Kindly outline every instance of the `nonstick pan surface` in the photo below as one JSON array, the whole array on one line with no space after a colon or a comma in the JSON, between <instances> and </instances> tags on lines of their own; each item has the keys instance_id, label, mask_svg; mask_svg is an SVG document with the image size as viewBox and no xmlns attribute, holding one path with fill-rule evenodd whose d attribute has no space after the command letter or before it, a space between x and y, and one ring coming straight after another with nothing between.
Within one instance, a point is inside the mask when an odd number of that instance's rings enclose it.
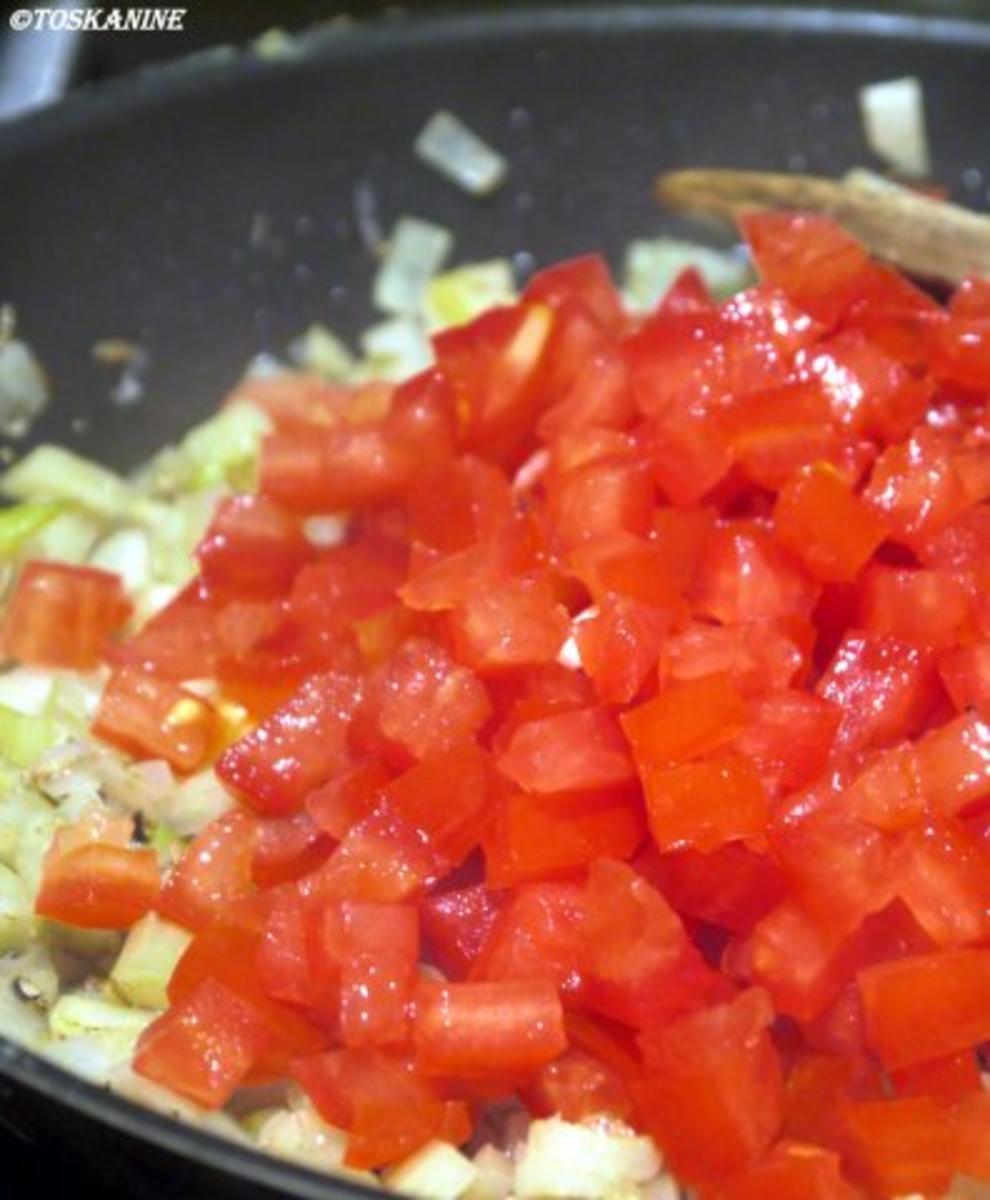
<instances>
[{"instance_id":1,"label":"nonstick pan surface","mask_svg":"<svg viewBox=\"0 0 990 1200\"><path fill-rule=\"evenodd\" d=\"M355 190L387 228L403 212L440 222L455 231L460 261L513 255L520 269L598 248L616 262L629 239L675 229L655 210L650 187L657 170L682 165L718 165L835 172L871 161L857 119L856 88L872 80L917 73L924 84L936 176L963 202L986 208L990 174L982 123L990 107L990 29L982 3L964 17L935 2L897 13L708 5L528 9L317 31L277 61L227 50L80 92L43 115L0 129L0 298L16 305L21 330L50 370L56 398L31 438L65 443L118 467L131 466L208 412L254 352L280 352L291 337L316 319L352 337L373 319L366 299L375 263L357 232ZM346 1197L361 1191L253 1154L136 1108L0 1041L0 1118L37 1142L35 1153L102 1180L107 1195L203 1198ZM463 196L416 161L409 146L428 115L449 107L506 154L512 166L509 184L486 202ZM114 378L91 357L92 343L110 336L139 342L149 356L140 406L120 409L110 398Z\"/></svg>"}]
</instances>

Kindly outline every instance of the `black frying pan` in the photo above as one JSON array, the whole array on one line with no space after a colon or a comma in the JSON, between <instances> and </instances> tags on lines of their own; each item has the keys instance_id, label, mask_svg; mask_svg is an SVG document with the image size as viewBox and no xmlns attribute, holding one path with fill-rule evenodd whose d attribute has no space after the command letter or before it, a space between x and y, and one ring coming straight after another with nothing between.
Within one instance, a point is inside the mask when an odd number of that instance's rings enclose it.
<instances>
[{"instance_id":1,"label":"black frying pan","mask_svg":"<svg viewBox=\"0 0 990 1200\"><path fill-rule=\"evenodd\" d=\"M253 352L277 349L313 319L353 335L372 318L366 300L374 264L357 236L354 185L374 195L385 226L401 213L418 214L454 228L461 259L518 254L521 266L600 247L615 258L626 241L665 227L651 200L651 181L659 168L702 164L834 172L870 161L857 121L855 91L863 82L916 72L924 79L936 174L963 202L985 207L990 179L984 127L990 103L990 5L933 2L897 12L887 3L881 13L700 5L525 10L315 33L282 62L223 55L161 68L75 96L51 111L0 131L0 298L15 301L23 331L53 375L57 399L34 433L121 466L131 465L207 413ZM363 1193L226 1145L121 1102L0 1041L0 1119L43 1139L38 1154L62 1155L103 1177L108 1194L200 1198L345 1197ZM510 185L485 203L464 197L415 161L409 143L430 113L449 106L510 157ZM151 354L146 401L123 412L108 400L112 379L90 358L91 343L111 335L137 339Z\"/></svg>"}]
</instances>

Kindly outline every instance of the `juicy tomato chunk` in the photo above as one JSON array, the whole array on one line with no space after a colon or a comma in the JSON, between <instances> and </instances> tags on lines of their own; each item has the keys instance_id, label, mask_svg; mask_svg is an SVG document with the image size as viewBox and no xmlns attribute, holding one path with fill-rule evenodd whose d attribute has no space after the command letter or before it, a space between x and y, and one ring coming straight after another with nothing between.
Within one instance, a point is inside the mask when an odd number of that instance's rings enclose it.
<instances>
[{"instance_id":1,"label":"juicy tomato chunk","mask_svg":"<svg viewBox=\"0 0 990 1200\"><path fill-rule=\"evenodd\" d=\"M23 566L12 596L7 603L0 632L0 641L6 656L31 665L85 671L95 668L103 656L111 636L123 626L131 612L131 606L118 575L94 568L35 560Z\"/></svg>"},{"instance_id":2,"label":"juicy tomato chunk","mask_svg":"<svg viewBox=\"0 0 990 1200\"><path fill-rule=\"evenodd\" d=\"M353 677L337 674L328 674L307 680L292 697L261 724L227 749L217 762L216 770L219 777L259 812L268 815L284 815L298 810L307 793L327 780L333 772L349 764L346 729L360 699L360 686Z\"/></svg>"},{"instance_id":3,"label":"juicy tomato chunk","mask_svg":"<svg viewBox=\"0 0 990 1200\"><path fill-rule=\"evenodd\" d=\"M240 495L222 501L197 551L202 579L208 588L249 596L269 597L281 594L291 583L299 569L315 556L314 548L304 535L297 521L264 496Z\"/></svg>"},{"instance_id":4,"label":"juicy tomato chunk","mask_svg":"<svg viewBox=\"0 0 990 1200\"><path fill-rule=\"evenodd\" d=\"M585 708L548 716L517 726L498 762L499 770L525 791L539 793L553 793L610 788L634 779L635 773L626 742L614 717L604 708Z\"/></svg>"},{"instance_id":5,"label":"juicy tomato chunk","mask_svg":"<svg viewBox=\"0 0 990 1200\"><path fill-rule=\"evenodd\" d=\"M671 768L646 769L643 778L650 829L657 846L664 851L689 848L710 852L732 840L759 836L764 827L768 810L767 799L757 771L748 760L738 755L726 754Z\"/></svg>"},{"instance_id":6,"label":"juicy tomato chunk","mask_svg":"<svg viewBox=\"0 0 990 1200\"><path fill-rule=\"evenodd\" d=\"M841 1113L843 1151L851 1174L877 1194L891 1197L909 1194L944 1195L948 1190L954 1171L954 1139L949 1111L930 1096L886 1100L850 1102L843 1106Z\"/></svg>"},{"instance_id":7,"label":"juicy tomato chunk","mask_svg":"<svg viewBox=\"0 0 990 1200\"><path fill-rule=\"evenodd\" d=\"M699 1193L700 1200L764 1200L772 1196L776 1200L855 1200L856 1189L842 1177L839 1155L820 1147L806 1144L781 1142L776 1145L765 1158L743 1173L701 1189Z\"/></svg>"},{"instance_id":8,"label":"juicy tomato chunk","mask_svg":"<svg viewBox=\"0 0 990 1200\"><path fill-rule=\"evenodd\" d=\"M471 977L475 979L502 980L546 979L553 983L565 997L570 993L579 993L582 986L582 924L585 917L581 885L572 882L525 884L518 888L498 911L471 967Z\"/></svg>"},{"instance_id":9,"label":"juicy tomato chunk","mask_svg":"<svg viewBox=\"0 0 990 1200\"><path fill-rule=\"evenodd\" d=\"M239 810L233 810L218 818L195 837L166 878L156 908L163 916L190 929L197 929L222 915L228 905L254 893L254 864L259 835L259 823L251 815Z\"/></svg>"},{"instance_id":10,"label":"juicy tomato chunk","mask_svg":"<svg viewBox=\"0 0 990 1200\"><path fill-rule=\"evenodd\" d=\"M57 838L45 858L40 886L35 902L35 912L40 916L78 927L101 929L127 929L154 906L159 890L159 872L157 856L153 850L126 847L99 842L88 843L66 850L60 849Z\"/></svg>"},{"instance_id":11,"label":"juicy tomato chunk","mask_svg":"<svg viewBox=\"0 0 990 1200\"><path fill-rule=\"evenodd\" d=\"M761 989L751 989L728 1002L688 1015L650 1035L643 1052L650 1070L642 1083L633 1086L633 1097L647 1130L656 1138L676 1176L685 1183L698 1184L730 1176L754 1164L769 1147L779 1129L782 1118L782 1080L779 1059L767 1031L773 1015L768 996Z\"/></svg>"},{"instance_id":12,"label":"juicy tomato chunk","mask_svg":"<svg viewBox=\"0 0 990 1200\"><path fill-rule=\"evenodd\" d=\"M417 996L414 1036L417 1066L426 1075L470 1078L489 1075L525 1076L557 1057L567 1046L560 999L556 988L548 981L504 981L443 984L421 981Z\"/></svg>"},{"instance_id":13,"label":"juicy tomato chunk","mask_svg":"<svg viewBox=\"0 0 990 1200\"><path fill-rule=\"evenodd\" d=\"M113 672L104 689L92 726L95 735L139 757L163 759L179 771L190 772L202 766L216 747L219 734L219 718L213 706L199 695L164 678L135 668L121 667Z\"/></svg>"},{"instance_id":14,"label":"juicy tomato chunk","mask_svg":"<svg viewBox=\"0 0 990 1200\"><path fill-rule=\"evenodd\" d=\"M632 748L634 758L640 771L683 763L720 748L733 740L745 727L746 720L743 699L726 674L716 673L666 691L660 696L624 713L619 720Z\"/></svg>"},{"instance_id":15,"label":"juicy tomato chunk","mask_svg":"<svg viewBox=\"0 0 990 1200\"><path fill-rule=\"evenodd\" d=\"M340 1028L345 1045L353 1046L403 1044L408 1034L419 949L419 923L416 908L412 906L345 902L341 907L339 953L341 964L340 987Z\"/></svg>"}]
</instances>

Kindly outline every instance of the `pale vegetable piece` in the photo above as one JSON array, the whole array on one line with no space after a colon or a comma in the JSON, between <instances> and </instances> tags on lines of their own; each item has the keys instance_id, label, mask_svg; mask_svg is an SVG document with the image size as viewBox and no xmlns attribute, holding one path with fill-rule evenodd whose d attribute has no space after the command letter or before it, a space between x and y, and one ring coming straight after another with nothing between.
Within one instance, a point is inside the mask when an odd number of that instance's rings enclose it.
<instances>
[{"instance_id":1,"label":"pale vegetable piece","mask_svg":"<svg viewBox=\"0 0 990 1200\"><path fill-rule=\"evenodd\" d=\"M46 377L34 353L26 343L18 339L0 337L0 434L11 437L20 437L26 434L32 422L49 404L49 392Z\"/></svg>"},{"instance_id":2,"label":"pale vegetable piece","mask_svg":"<svg viewBox=\"0 0 990 1200\"><path fill-rule=\"evenodd\" d=\"M7 558L17 553L27 541L36 535L56 517L65 511L65 503L58 501L38 501L17 504L0 511L0 558Z\"/></svg>"},{"instance_id":3,"label":"pale vegetable piece","mask_svg":"<svg viewBox=\"0 0 990 1200\"><path fill-rule=\"evenodd\" d=\"M149 584L151 575L151 553L148 535L144 530L136 528L124 528L114 532L97 544L90 557L90 565L117 574L129 592L141 590Z\"/></svg>"},{"instance_id":4,"label":"pale vegetable piece","mask_svg":"<svg viewBox=\"0 0 990 1200\"><path fill-rule=\"evenodd\" d=\"M428 282L440 269L452 250L454 240L450 230L415 217L403 216L398 220L388 244L388 250L374 279L372 293L373 303L379 311L389 314L411 316L421 310Z\"/></svg>"},{"instance_id":5,"label":"pale vegetable piece","mask_svg":"<svg viewBox=\"0 0 990 1200\"><path fill-rule=\"evenodd\" d=\"M371 327L364 332L361 338L362 349L368 360L366 366L370 378L400 381L428 367L432 361L432 352L422 327L418 322L408 317L397 317Z\"/></svg>"},{"instance_id":6,"label":"pale vegetable piece","mask_svg":"<svg viewBox=\"0 0 990 1200\"><path fill-rule=\"evenodd\" d=\"M121 951L110 973L110 981L128 1003L139 1008L158 1010L168 1007L167 985L176 966L193 937L184 929L150 912L138 921L129 931Z\"/></svg>"},{"instance_id":7,"label":"pale vegetable piece","mask_svg":"<svg viewBox=\"0 0 990 1200\"><path fill-rule=\"evenodd\" d=\"M0 706L11 709L24 715L37 717L43 714L47 708L58 678L53 671L37 667L19 666L0 673Z\"/></svg>"},{"instance_id":8,"label":"pale vegetable piece","mask_svg":"<svg viewBox=\"0 0 990 1200\"><path fill-rule=\"evenodd\" d=\"M307 539L312 545L322 548L329 548L341 544L346 538L349 522L347 517L341 514L312 515L303 522L303 532Z\"/></svg>"},{"instance_id":9,"label":"pale vegetable piece","mask_svg":"<svg viewBox=\"0 0 990 1200\"><path fill-rule=\"evenodd\" d=\"M24 786L20 779L20 773L5 767L0 767L0 862L16 869L16 858L23 834L31 829L33 822L47 822L49 830L54 827L54 817L50 805L33 791Z\"/></svg>"},{"instance_id":10,"label":"pale vegetable piece","mask_svg":"<svg viewBox=\"0 0 990 1200\"><path fill-rule=\"evenodd\" d=\"M44 858L51 843L57 824L55 814L46 807L31 811L22 821L18 828L18 837L11 864L32 897L36 894L39 886Z\"/></svg>"},{"instance_id":11,"label":"pale vegetable piece","mask_svg":"<svg viewBox=\"0 0 990 1200\"><path fill-rule=\"evenodd\" d=\"M429 282L426 288L423 305L428 328L438 330L466 323L494 306L512 304L518 297L511 263L503 258L486 262L465 265L437 276Z\"/></svg>"},{"instance_id":12,"label":"pale vegetable piece","mask_svg":"<svg viewBox=\"0 0 990 1200\"><path fill-rule=\"evenodd\" d=\"M504 157L485 142L456 115L446 110L440 110L431 117L415 140L414 151L419 159L459 187L473 195L486 195L496 190L504 181L508 172L508 164Z\"/></svg>"},{"instance_id":13,"label":"pale vegetable piece","mask_svg":"<svg viewBox=\"0 0 990 1200\"><path fill-rule=\"evenodd\" d=\"M428 1143L400 1163L386 1171L383 1178L388 1188L403 1195L424 1200L459 1200L477 1179L478 1170L469 1159L448 1143L434 1140Z\"/></svg>"},{"instance_id":14,"label":"pale vegetable piece","mask_svg":"<svg viewBox=\"0 0 990 1200\"><path fill-rule=\"evenodd\" d=\"M180 442L178 450L184 469L184 476L179 485L202 489L228 483L237 487L249 476L257 459L261 442L272 426L269 416L256 406L245 402L237 402L224 406L217 415L195 427Z\"/></svg>"},{"instance_id":15,"label":"pale vegetable piece","mask_svg":"<svg viewBox=\"0 0 990 1200\"><path fill-rule=\"evenodd\" d=\"M921 82L915 75L869 84L859 89L858 96L861 117L867 145L886 163L903 174L915 178L925 178L932 172L926 127L924 96Z\"/></svg>"},{"instance_id":16,"label":"pale vegetable piece","mask_svg":"<svg viewBox=\"0 0 990 1200\"><path fill-rule=\"evenodd\" d=\"M99 704L104 684L104 671L102 669L91 674L67 673L57 675L50 695L47 712L56 719L80 726L81 730L88 728Z\"/></svg>"},{"instance_id":17,"label":"pale vegetable piece","mask_svg":"<svg viewBox=\"0 0 990 1200\"><path fill-rule=\"evenodd\" d=\"M7 471L0 481L0 490L7 496L20 500L61 500L76 503L94 514L108 518L116 518L130 499L129 487L121 477L109 470L58 446L44 444L37 447Z\"/></svg>"},{"instance_id":18,"label":"pale vegetable piece","mask_svg":"<svg viewBox=\"0 0 990 1200\"><path fill-rule=\"evenodd\" d=\"M49 1030L54 1039L83 1039L90 1043L97 1043L105 1050L113 1065L130 1061L140 1035L156 1017L155 1013L136 1009L105 1000L97 996L81 993L68 993L57 999L49 1014Z\"/></svg>"},{"instance_id":19,"label":"pale vegetable piece","mask_svg":"<svg viewBox=\"0 0 990 1200\"><path fill-rule=\"evenodd\" d=\"M477 1172L476 1178L463 1195L462 1200L508 1200L512 1193L514 1182L514 1167L509 1158L493 1145L489 1144L479 1149L472 1160Z\"/></svg>"},{"instance_id":20,"label":"pale vegetable piece","mask_svg":"<svg viewBox=\"0 0 990 1200\"><path fill-rule=\"evenodd\" d=\"M46 715L34 716L26 715L0 703L0 756L16 766L24 768L31 767L46 750L68 737L71 731L62 723Z\"/></svg>"},{"instance_id":21,"label":"pale vegetable piece","mask_svg":"<svg viewBox=\"0 0 990 1200\"><path fill-rule=\"evenodd\" d=\"M32 900L22 880L8 867L0 863L0 955L25 950L35 929Z\"/></svg>"},{"instance_id":22,"label":"pale vegetable piece","mask_svg":"<svg viewBox=\"0 0 990 1200\"><path fill-rule=\"evenodd\" d=\"M569 1200L594 1200L619 1190L650 1181L661 1169L661 1160L653 1141L618 1124L575 1124L556 1118L534 1121L517 1164L515 1190L519 1200L560 1197Z\"/></svg>"},{"instance_id":23,"label":"pale vegetable piece","mask_svg":"<svg viewBox=\"0 0 990 1200\"><path fill-rule=\"evenodd\" d=\"M288 356L301 370L332 382L345 382L351 377L356 365L353 356L343 340L327 327L318 323L310 326L288 346Z\"/></svg>"},{"instance_id":24,"label":"pale vegetable piece","mask_svg":"<svg viewBox=\"0 0 990 1200\"><path fill-rule=\"evenodd\" d=\"M666 237L633 241L626 247L623 271L623 289L630 306L638 311L646 312L654 308L682 272L690 268L696 269L707 287L717 299L722 299L746 287L752 280L752 271L746 259L733 251L722 251L687 241Z\"/></svg>"},{"instance_id":25,"label":"pale vegetable piece","mask_svg":"<svg viewBox=\"0 0 990 1200\"><path fill-rule=\"evenodd\" d=\"M180 781L164 801L160 811L160 820L179 836L192 836L233 806L235 801L211 769L196 773Z\"/></svg>"},{"instance_id":26,"label":"pale vegetable piece","mask_svg":"<svg viewBox=\"0 0 990 1200\"><path fill-rule=\"evenodd\" d=\"M345 1167L343 1161L347 1144L347 1135L323 1122L308 1102L293 1109L281 1109L267 1115L256 1134L258 1147L264 1151L300 1165L334 1174L372 1187L377 1186L378 1180L372 1173Z\"/></svg>"},{"instance_id":27,"label":"pale vegetable piece","mask_svg":"<svg viewBox=\"0 0 990 1200\"><path fill-rule=\"evenodd\" d=\"M82 565L86 563L104 528L103 519L78 508L66 508L48 522L21 548L27 557L48 559L74 565Z\"/></svg>"},{"instance_id":28,"label":"pale vegetable piece","mask_svg":"<svg viewBox=\"0 0 990 1200\"><path fill-rule=\"evenodd\" d=\"M58 978L50 957L43 947L35 943L25 953L0 956L0 1028L4 1036L24 1046L34 1049L40 1049L48 1039L47 1011L55 999L58 988Z\"/></svg>"}]
</instances>

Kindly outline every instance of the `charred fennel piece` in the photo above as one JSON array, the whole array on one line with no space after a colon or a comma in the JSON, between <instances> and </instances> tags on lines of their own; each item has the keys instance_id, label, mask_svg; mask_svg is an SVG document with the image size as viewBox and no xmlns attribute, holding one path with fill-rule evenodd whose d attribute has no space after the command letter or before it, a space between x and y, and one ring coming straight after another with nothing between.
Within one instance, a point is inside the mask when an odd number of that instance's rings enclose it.
<instances>
[{"instance_id":1,"label":"charred fennel piece","mask_svg":"<svg viewBox=\"0 0 990 1200\"><path fill-rule=\"evenodd\" d=\"M686 169L665 173L656 180L656 196L663 206L683 214L705 214L732 223L747 211L770 208L814 211L831 215L879 257L914 276L954 286L969 274L990 275L990 218L944 201L934 199L866 173L855 172L842 181L813 176L718 169Z\"/></svg>"}]
</instances>

